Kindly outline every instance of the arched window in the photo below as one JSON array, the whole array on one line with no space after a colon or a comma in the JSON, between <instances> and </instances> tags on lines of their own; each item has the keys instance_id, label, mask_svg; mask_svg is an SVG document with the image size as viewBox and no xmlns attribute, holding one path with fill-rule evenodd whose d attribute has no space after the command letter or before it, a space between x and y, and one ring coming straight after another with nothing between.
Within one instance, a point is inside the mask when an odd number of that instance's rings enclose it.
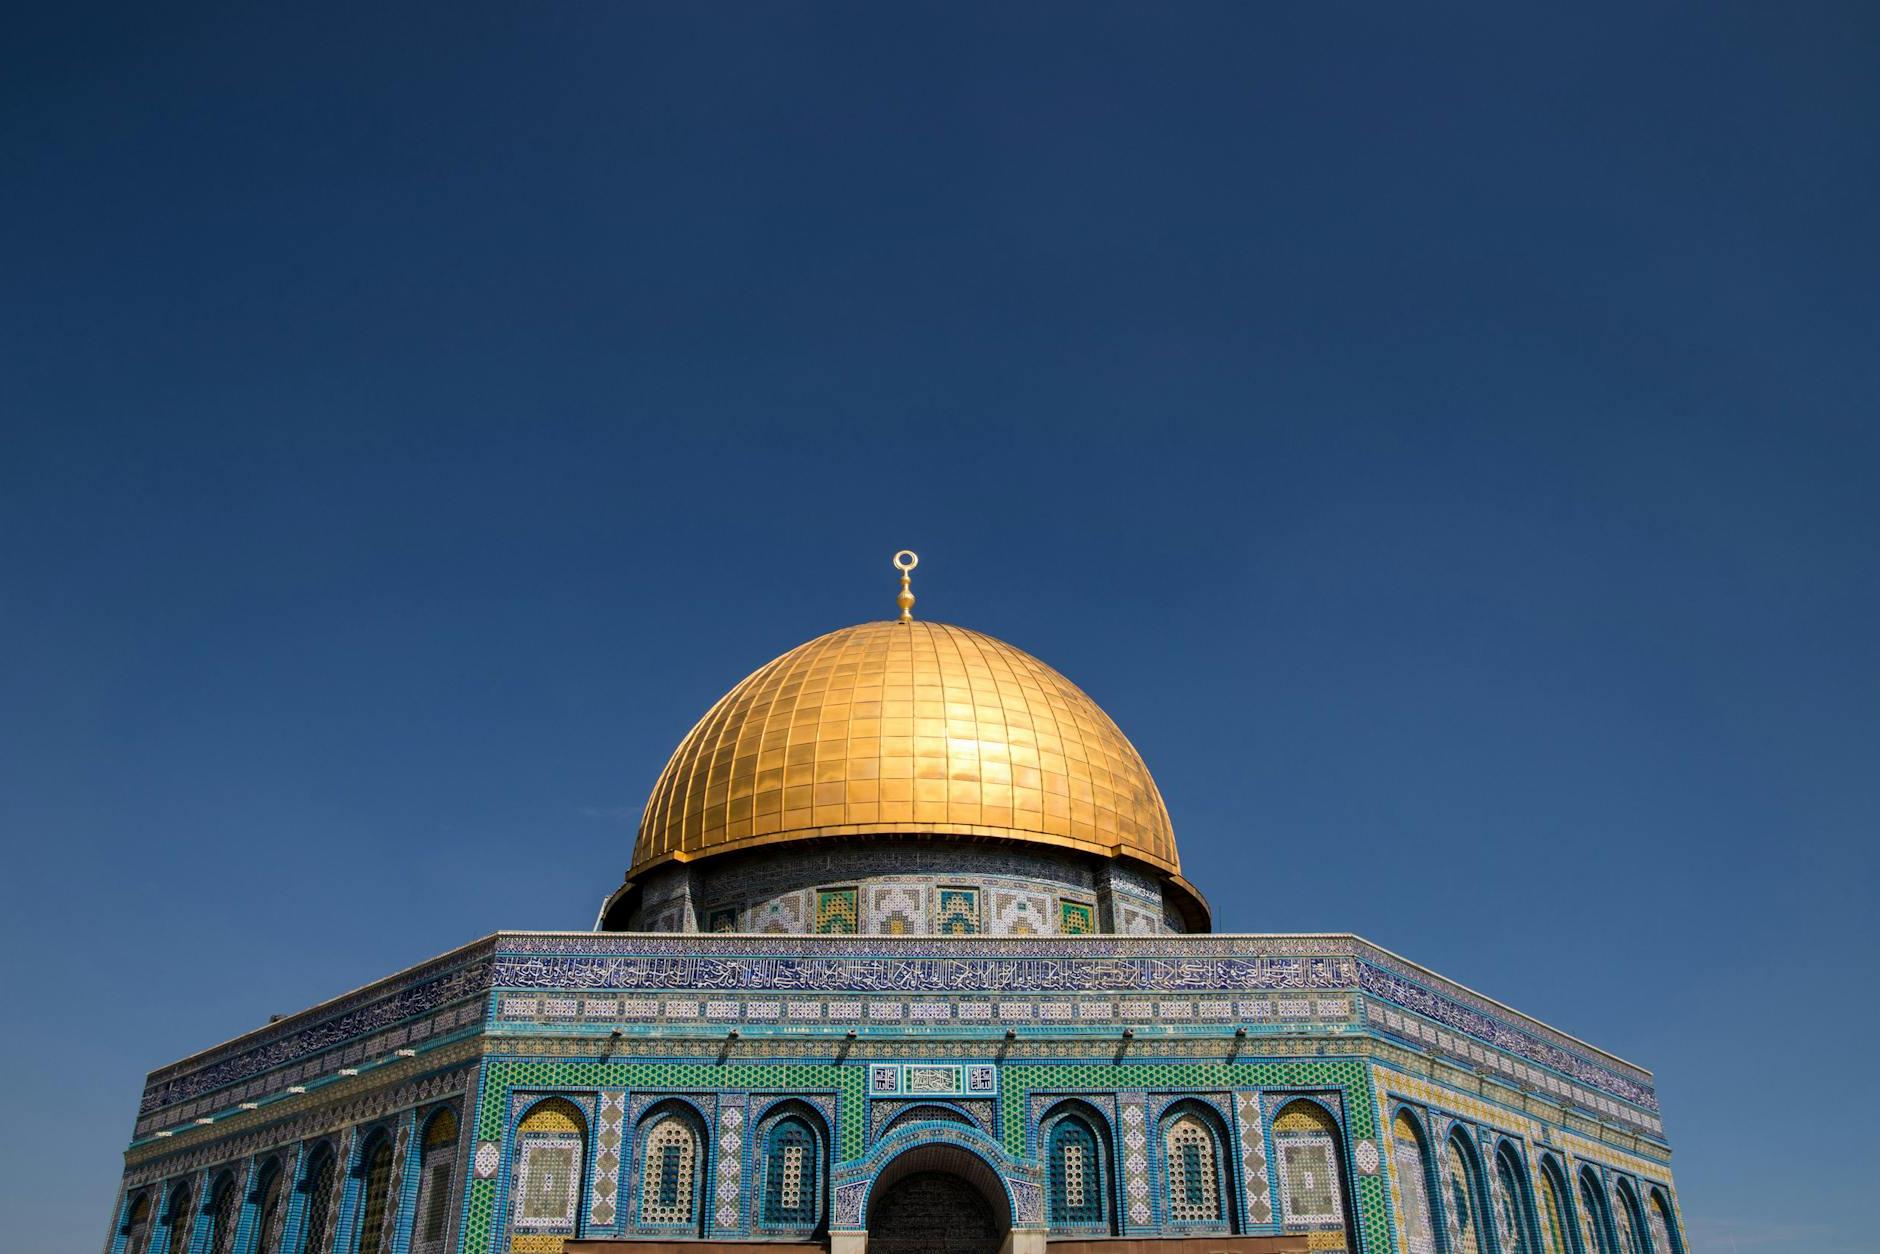
<instances>
[{"instance_id":1,"label":"arched window","mask_svg":"<svg viewBox=\"0 0 1880 1254\"><path fill-rule=\"evenodd\" d=\"M207 1254L232 1254L240 1211L240 1191L233 1172L224 1172L214 1183L206 1212L209 1223L209 1231L205 1244Z\"/></svg>"},{"instance_id":2,"label":"arched window","mask_svg":"<svg viewBox=\"0 0 1880 1254\"><path fill-rule=\"evenodd\" d=\"M1535 1254L1527 1175L1512 1145L1503 1143L1496 1152L1491 1187L1494 1222L1501 1254Z\"/></svg>"},{"instance_id":3,"label":"arched window","mask_svg":"<svg viewBox=\"0 0 1880 1254\"><path fill-rule=\"evenodd\" d=\"M193 1227L193 1196L188 1184L179 1184L170 1194L165 1217L166 1241L166 1254L187 1254Z\"/></svg>"},{"instance_id":4,"label":"arched window","mask_svg":"<svg viewBox=\"0 0 1880 1254\"><path fill-rule=\"evenodd\" d=\"M1171 1223L1176 1225L1226 1227L1225 1182L1222 1175L1220 1147L1212 1125L1198 1113L1188 1109L1165 1121L1163 1132L1163 1153L1165 1170L1167 1215Z\"/></svg>"},{"instance_id":5,"label":"arched window","mask_svg":"<svg viewBox=\"0 0 1880 1254\"><path fill-rule=\"evenodd\" d=\"M249 1247L249 1254L279 1254L286 1209L285 1174L279 1159L270 1159L258 1171L250 1198L255 1206L255 1237Z\"/></svg>"},{"instance_id":6,"label":"arched window","mask_svg":"<svg viewBox=\"0 0 1880 1254\"><path fill-rule=\"evenodd\" d=\"M393 1154L391 1136L382 1131L375 1135L362 1152L358 1170L363 1186L361 1218L358 1227L354 1254L377 1254L384 1240L389 1210L389 1191Z\"/></svg>"},{"instance_id":7,"label":"arched window","mask_svg":"<svg viewBox=\"0 0 1880 1254\"><path fill-rule=\"evenodd\" d=\"M1638 1203L1636 1192L1627 1180L1620 1179L1617 1186L1618 1204L1614 1209L1615 1224L1620 1254L1646 1254L1644 1217Z\"/></svg>"},{"instance_id":8,"label":"arched window","mask_svg":"<svg viewBox=\"0 0 1880 1254\"><path fill-rule=\"evenodd\" d=\"M1667 1198L1663 1191L1654 1187L1650 1192L1646 1212L1656 1254L1683 1254L1682 1246L1676 1235L1676 1227Z\"/></svg>"},{"instance_id":9,"label":"arched window","mask_svg":"<svg viewBox=\"0 0 1880 1254\"><path fill-rule=\"evenodd\" d=\"M303 1205L305 1216L301 1254L325 1254L331 1245L335 1187L338 1175L334 1153L329 1145L321 1144L308 1158L300 1187L304 1197Z\"/></svg>"},{"instance_id":10,"label":"arched window","mask_svg":"<svg viewBox=\"0 0 1880 1254\"><path fill-rule=\"evenodd\" d=\"M1449 1239L1450 1254L1485 1254L1488 1248L1483 1224L1481 1183L1473 1151L1459 1131L1449 1137L1445 1146L1443 1193L1445 1223Z\"/></svg>"},{"instance_id":11,"label":"arched window","mask_svg":"<svg viewBox=\"0 0 1880 1254\"><path fill-rule=\"evenodd\" d=\"M1102 1142L1091 1121L1082 1114L1068 1113L1047 1124L1046 1137L1046 1162L1049 1216L1050 1228L1109 1231L1109 1172Z\"/></svg>"},{"instance_id":12,"label":"arched window","mask_svg":"<svg viewBox=\"0 0 1880 1254\"><path fill-rule=\"evenodd\" d=\"M1438 1254L1430 1199L1431 1169L1426 1143L1420 1125L1408 1111L1399 1111L1392 1122L1392 1161L1406 1254Z\"/></svg>"},{"instance_id":13,"label":"arched window","mask_svg":"<svg viewBox=\"0 0 1880 1254\"><path fill-rule=\"evenodd\" d=\"M701 1182L702 1138L691 1117L674 1109L650 1120L643 1141L639 1222L644 1226L697 1228L699 1219L699 1195Z\"/></svg>"},{"instance_id":14,"label":"arched window","mask_svg":"<svg viewBox=\"0 0 1880 1254\"><path fill-rule=\"evenodd\" d=\"M146 1193L137 1196L127 1206L122 1230L125 1238L124 1254L146 1254L151 1234L151 1208L150 1195Z\"/></svg>"},{"instance_id":15,"label":"arched window","mask_svg":"<svg viewBox=\"0 0 1880 1254\"><path fill-rule=\"evenodd\" d=\"M1318 1103L1301 1099L1282 1107L1273 1122L1273 1137L1278 1166L1283 1219L1288 1229L1305 1229L1316 1233L1314 1249L1343 1250L1346 1242L1330 1243L1330 1235L1345 1233L1344 1189L1338 1127L1330 1114Z\"/></svg>"},{"instance_id":16,"label":"arched window","mask_svg":"<svg viewBox=\"0 0 1880 1254\"><path fill-rule=\"evenodd\" d=\"M1604 1190L1595 1173L1590 1168L1582 1170L1579 1179L1580 1206L1579 1213L1583 1254L1613 1254L1608 1234L1608 1217Z\"/></svg>"},{"instance_id":17,"label":"arched window","mask_svg":"<svg viewBox=\"0 0 1880 1254\"><path fill-rule=\"evenodd\" d=\"M1567 1201L1567 1190L1557 1165L1552 1159L1542 1159L1539 1190L1541 1227L1549 1254L1575 1254L1575 1248L1568 1235L1572 1213Z\"/></svg>"},{"instance_id":18,"label":"arched window","mask_svg":"<svg viewBox=\"0 0 1880 1254\"><path fill-rule=\"evenodd\" d=\"M443 1249L448 1233L459 1125L454 1111L447 1107L437 1111L425 1125L422 1140L418 1193L412 1242L413 1254L438 1254Z\"/></svg>"},{"instance_id":19,"label":"arched window","mask_svg":"<svg viewBox=\"0 0 1880 1254\"><path fill-rule=\"evenodd\" d=\"M792 1113L770 1123L763 1139L761 1224L770 1229L813 1230L820 1218L821 1176L820 1168L822 1156L819 1139L806 1118Z\"/></svg>"},{"instance_id":20,"label":"arched window","mask_svg":"<svg viewBox=\"0 0 1880 1254\"><path fill-rule=\"evenodd\" d=\"M551 1098L534 1106L517 1127L512 1225L517 1237L511 1248L519 1249L555 1244L549 1240L528 1241L524 1238L569 1237L577 1234L587 1126L581 1110L563 1098Z\"/></svg>"}]
</instances>

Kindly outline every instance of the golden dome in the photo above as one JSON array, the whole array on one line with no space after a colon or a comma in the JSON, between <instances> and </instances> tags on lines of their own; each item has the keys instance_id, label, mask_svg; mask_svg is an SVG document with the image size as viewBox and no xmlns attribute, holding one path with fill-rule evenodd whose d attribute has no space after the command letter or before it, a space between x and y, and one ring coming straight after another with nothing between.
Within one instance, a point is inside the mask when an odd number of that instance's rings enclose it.
<instances>
[{"instance_id":1,"label":"golden dome","mask_svg":"<svg viewBox=\"0 0 1880 1254\"><path fill-rule=\"evenodd\" d=\"M1036 843L1143 862L1168 874L1184 889L1167 809L1140 755L1098 705L1050 666L1004 642L965 628L927 621L877 621L837 630L798 646L750 675L713 706L678 746L654 788L642 819L630 878L659 864L801 840L886 834L949 835Z\"/></svg>"}]
</instances>

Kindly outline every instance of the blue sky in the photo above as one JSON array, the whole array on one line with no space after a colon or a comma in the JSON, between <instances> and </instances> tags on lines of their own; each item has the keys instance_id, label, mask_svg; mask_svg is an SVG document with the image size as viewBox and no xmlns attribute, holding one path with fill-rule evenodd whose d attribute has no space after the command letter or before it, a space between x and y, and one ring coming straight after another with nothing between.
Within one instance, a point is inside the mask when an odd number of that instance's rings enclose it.
<instances>
[{"instance_id":1,"label":"blue sky","mask_svg":"<svg viewBox=\"0 0 1880 1254\"><path fill-rule=\"evenodd\" d=\"M1703 1250L1868 1249L1872 1138L1880 606L1876 317L1880 27L1870 6L1312 6L466 6L48 6L14 20L0 98L0 836L7 848L5 1102L0 1198L14 1249L95 1251L145 1070L497 928L585 927L628 861L636 814L671 746L724 687L802 638L892 610L894 549L920 550L920 612L1006 637L1078 680L1135 739L1169 798L1188 875L1211 895L1222 930L1353 930L1657 1071L1687 1219Z\"/></svg>"}]
</instances>

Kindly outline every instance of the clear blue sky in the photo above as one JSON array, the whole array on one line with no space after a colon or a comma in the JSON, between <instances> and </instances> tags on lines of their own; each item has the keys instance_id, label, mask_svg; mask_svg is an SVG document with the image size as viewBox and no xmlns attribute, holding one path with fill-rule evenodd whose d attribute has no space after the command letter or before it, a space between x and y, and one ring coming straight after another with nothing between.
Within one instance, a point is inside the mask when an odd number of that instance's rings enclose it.
<instances>
[{"instance_id":1,"label":"clear blue sky","mask_svg":"<svg viewBox=\"0 0 1880 1254\"><path fill-rule=\"evenodd\" d=\"M1702 1251L1870 1249L1878 774L1880 18L1853 4L1448 9L1428 6L637 7L623 4L41 7L11 16L0 90L0 826L7 853L0 1205L10 1250L94 1252L146 1069L495 929L585 927L626 864L638 810L671 745L725 686L804 637L892 610L891 551L918 548L920 611L1009 638L1080 681L1133 736L1169 797L1186 865L1227 930L1353 930L1657 1070L1687 1217Z\"/></svg>"}]
</instances>

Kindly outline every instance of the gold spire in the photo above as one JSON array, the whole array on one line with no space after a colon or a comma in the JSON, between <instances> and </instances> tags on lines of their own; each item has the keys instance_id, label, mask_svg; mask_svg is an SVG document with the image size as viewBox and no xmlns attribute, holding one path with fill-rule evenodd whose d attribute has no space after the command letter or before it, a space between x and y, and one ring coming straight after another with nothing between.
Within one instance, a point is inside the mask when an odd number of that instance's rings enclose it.
<instances>
[{"instance_id":1,"label":"gold spire","mask_svg":"<svg viewBox=\"0 0 1880 1254\"><path fill-rule=\"evenodd\" d=\"M899 621L904 623L911 622L913 618L911 611L916 599L910 588L911 571L918 566L918 555L909 550L901 550L894 555L892 562L893 567L901 572L901 589L896 599L900 610Z\"/></svg>"}]
</instances>

